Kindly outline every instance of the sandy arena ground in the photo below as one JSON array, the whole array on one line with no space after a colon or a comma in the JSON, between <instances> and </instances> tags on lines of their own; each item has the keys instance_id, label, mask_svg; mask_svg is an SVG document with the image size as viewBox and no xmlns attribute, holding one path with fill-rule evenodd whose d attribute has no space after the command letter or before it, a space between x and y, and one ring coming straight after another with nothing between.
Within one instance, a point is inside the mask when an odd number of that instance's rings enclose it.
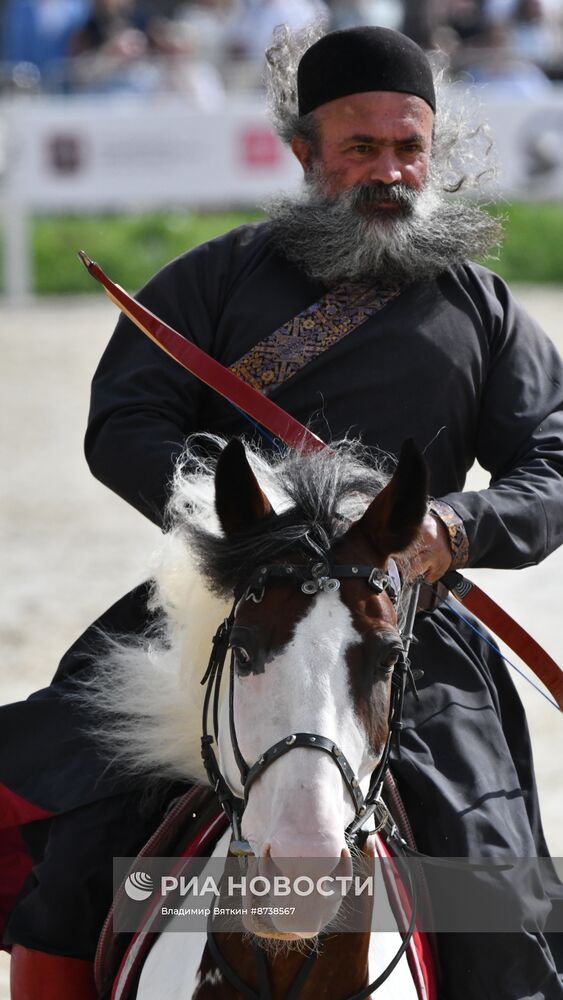
<instances>
[{"instance_id":1,"label":"sandy arena ground","mask_svg":"<svg viewBox=\"0 0 563 1000\"><path fill-rule=\"evenodd\" d=\"M20 307L3 306L1 395L3 438L0 444L2 464L1 502L2 510L3 593L0 605L0 630L3 642L2 702L14 701L47 684L63 651L100 611L145 577L150 554L157 540L157 530L91 478L82 454L82 437L86 420L90 378L116 319L116 309L101 296L97 298L45 301ZM468 573L539 639L556 659L563 660L563 645L560 632L563 549L538 567L517 573L486 571ZM563 856L563 806L559 785L561 750L561 719L542 697L519 681L531 725L545 825L553 854ZM563 349L563 289L518 288L518 297ZM0 962L0 1000L8 998L7 961ZM485 486L484 475L477 470L471 481Z\"/></svg>"}]
</instances>

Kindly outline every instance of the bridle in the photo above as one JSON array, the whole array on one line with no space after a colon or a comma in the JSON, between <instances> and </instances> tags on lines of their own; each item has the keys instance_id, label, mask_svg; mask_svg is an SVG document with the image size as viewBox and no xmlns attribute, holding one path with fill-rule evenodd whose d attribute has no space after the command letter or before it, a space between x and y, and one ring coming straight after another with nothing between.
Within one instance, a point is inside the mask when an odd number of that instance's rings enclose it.
<instances>
[{"instance_id":1,"label":"bridle","mask_svg":"<svg viewBox=\"0 0 563 1000\"><path fill-rule=\"evenodd\" d=\"M208 779L215 791L233 830L235 852L241 855L253 853L249 845L241 839L241 820L251 787L272 763L294 749L304 747L327 753L337 766L354 805L355 815L346 832L347 839L352 840L374 812L381 812L380 825L387 821L387 811L381 799L383 779L394 739L398 739L402 726L401 715L406 684L411 675L408 655L419 588L414 586L410 597L408 610L401 636L403 648L393 671L387 739L380 760L372 775L368 792L364 798L359 781L341 748L331 739L319 734L297 732L289 734L264 751L256 762L249 767L243 756L238 742L234 718L234 657L231 656L229 680L229 728L234 757L238 767L243 791L243 798L235 795L221 772L214 748L217 744L219 727L218 716L220 686L227 653L232 646L231 637L237 607L241 601L250 600L259 604L263 598L267 582L271 580L295 581L306 595L338 591L341 579L365 579L368 587L376 594L387 593L395 606L398 602L401 583L395 564L391 561L388 573L371 565L330 565L327 560L310 564L275 564L258 568L252 575L241 596L237 597L229 615L220 625L214 637L208 666L201 683L207 685L203 708L201 752ZM213 707L213 736L209 732L209 715L211 703Z\"/></svg>"},{"instance_id":2,"label":"bridle","mask_svg":"<svg viewBox=\"0 0 563 1000\"><path fill-rule=\"evenodd\" d=\"M230 851L242 860L254 853L248 842L241 838L241 821L251 787L272 763L296 748L308 748L327 753L337 766L354 805L355 815L345 832L346 839L361 846L369 835L385 828L389 835L400 841L397 829L381 796L385 772L394 741L399 746L404 695L408 681L416 690L408 656L421 581L417 580L412 588L404 624L400 634L403 647L393 671L387 737L381 757L371 777L367 795L362 795L359 780L338 744L324 735L298 732L289 734L271 746L250 767L243 757L237 738L234 716L234 694L235 664L232 652L229 675L229 729L234 757L238 767L243 791L243 799L234 793L221 772L214 747L218 744L220 687L227 653L234 645L231 638L237 607L245 600L261 603L269 580L294 581L304 593L312 596L320 592L336 592L342 579L363 579L375 594L387 593L395 608L400 600L401 580L395 563L390 559L387 572L370 565L334 565L308 536L306 541L318 557L310 563L264 565L255 570L242 590L236 594L232 610L214 634L209 662L201 683L206 686L202 717L201 754L208 778L230 823L233 834ZM264 955L258 944L254 945L262 990L257 994L243 983L221 954L214 937L210 921L207 934L210 951L226 978L250 1000L266 1000L270 995ZM359 1000L369 997L389 976L406 950L414 931L416 916L415 886L411 884L412 908L411 919L400 948L381 976L373 983L348 1000ZM316 955L312 951L290 992L293 999L298 997ZM364 830L370 816L375 816L375 830ZM213 717L213 736L209 731L210 709Z\"/></svg>"}]
</instances>

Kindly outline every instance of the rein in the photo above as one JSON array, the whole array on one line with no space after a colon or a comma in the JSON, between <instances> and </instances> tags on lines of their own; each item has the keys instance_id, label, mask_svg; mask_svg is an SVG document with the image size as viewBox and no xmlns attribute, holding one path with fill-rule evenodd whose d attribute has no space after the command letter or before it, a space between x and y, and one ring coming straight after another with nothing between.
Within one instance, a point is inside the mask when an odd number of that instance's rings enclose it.
<instances>
[{"instance_id":1,"label":"rein","mask_svg":"<svg viewBox=\"0 0 563 1000\"><path fill-rule=\"evenodd\" d=\"M339 590L341 579L364 579L368 587L377 594L387 592L395 607L399 599L400 579L396 566L391 559L388 573L369 565L332 565L324 555L321 562L262 566L253 573L241 595L237 595L229 615L218 628L213 639L209 662L201 683L206 686L202 717L201 754L208 778L228 819L233 835L230 852L242 860L254 853L248 842L242 839L241 827L242 817L251 787L273 762L296 748L307 748L327 753L337 766L354 806L355 816L344 833L348 842L364 843L369 834L385 830L390 837L402 845L402 840L381 796L386 768L394 740L399 747L404 695L408 680L416 691L408 657L421 581L417 580L413 585L401 637L403 648L393 671L387 738L381 757L371 777L367 794L363 796L359 781L341 748L331 739L320 734L292 733L273 744L251 766L246 762L238 744L234 715L234 693L235 663L232 654L229 671L229 726L232 748L240 774L243 798L234 793L221 771L214 747L218 745L220 688L228 650L234 648L231 637L237 608L243 600L262 601L268 580L296 581L303 593L310 595ZM272 996L268 978L266 958L258 943L254 944L260 990L259 995L244 983L223 957L215 939L210 915L207 934L207 942L211 955L227 979L249 1000L269 1000ZM410 922L399 949L382 974L364 989L347 1000L365 1000L387 980L406 951L414 932L417 914L416 887L409 873L412 906ZM303 964L288 994L288 1000L297 1000L314 965L317 953L312 951ZM376 819L373 831L363 829L371 815ZM310 538L306 540L318 556L319 550ZM212 715L213 735L209 732L210 711Z\"/></svg>"}]
</instances>

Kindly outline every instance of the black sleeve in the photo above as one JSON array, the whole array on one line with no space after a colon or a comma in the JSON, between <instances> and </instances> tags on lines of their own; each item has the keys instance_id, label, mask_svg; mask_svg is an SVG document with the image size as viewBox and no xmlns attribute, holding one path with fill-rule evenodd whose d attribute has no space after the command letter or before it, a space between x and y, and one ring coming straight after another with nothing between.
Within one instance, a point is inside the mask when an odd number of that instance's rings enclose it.
<instances>
[{"instance_id":1,"label":"black sleeve","mask_svg":"<svg viewBox=\"0 0 563 1000\"><path fill-rule=\"evenodd\" d=\"M491 314L491 362L482 393L476 452L478 462L492 475L489 488L482 491L449 493L442 498L455 509L464 522L469 540L469 567L520 568L538 563L563 541L563 368L560 356L549 339L517 303L502 280L488 272L485 309Z\"/></svg>"},{"instance_id":2,"label":"black sleeve","mask_svg":"<svg viewBox=\"0 0 563 1000\"><path fill-rule=\"evenodd\" d=\"M188 434L198 430L202 385L156 345L125 316L121 316L93 379L90 410L85 442L85 454L93 475L154 522L161 525L174 463ZM208 353L213 352L213 337L225 287L229 253L228 242L213 241L194 250L168 265L151 280L138 295L139 301L158 316Z\"/></svg>"}]
</instances>

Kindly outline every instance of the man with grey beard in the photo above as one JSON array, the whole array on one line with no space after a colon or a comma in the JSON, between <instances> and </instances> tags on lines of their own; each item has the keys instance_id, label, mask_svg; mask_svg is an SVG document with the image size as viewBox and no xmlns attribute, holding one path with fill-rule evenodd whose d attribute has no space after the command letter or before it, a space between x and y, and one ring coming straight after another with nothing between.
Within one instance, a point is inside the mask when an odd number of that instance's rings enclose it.
<instances>
[{"instance_id":1,"label":"man with grey beard","mask_svg":"<svg viewBox=\"0 0 563 1000\"><path fill-rule=\"evenodd\" d=\"M356 28L320 37L280 33L270 53L272 109L276 126L304 168L303 194L272 201L267 222L241 227L176 259L151 280L138 296L145 306L327 439L352 434L387 453L398 454L403 439L414 436L427 455L433 501L420 533L413 567L430 585L457 566L523 567L540 561L562 541L562 365L556 351L495 274L475 263L499 237L497 225L483 211L448 198L463 182L452 169L460 147L446 113L438 107L432 72L425 54L404 35L378 28ZM393 766L420 849L437 857L546 856L524 712L501 660L480 637L443 607L418 617L412 667L423 672L418 699L407 693L402 751ZM3 717L8 754L0 779L15 795L59 815L43 828L44 856L39 879L28 882L9 922L6 938L16 957L15 1000L24 995L30 949L82 960L94 955L95 935L109 901L102 875L112 854L133 854L142 835L131 824L134 791L129 781L126 822L120 814L120 781L80 738L80 708L60 704L71 674L82 668L93 637L90 629L63 659L52 688L32 705L43 737L51 732L50 768L30 785L13 762L27 706L17 706ZM190 431L206 429L228 436L249 432L240 414L185 372L122 317L95 376L85 450L94 475L156 523L162 524L174 464ZM542 933L440 935L441 995L446 1000L555 1000L563 995L555 959ZM147 595L142 587L103 615L96 625L120 633L144 627ZM102 847L88 843L89 884L70 876L81 868L81 830L94 826L102 837ZM476 458L492 475L488 490L464 493L465 475ZM510 907L518 910L522 900L507 876L499 883ZM527 887L541 912L545 897L537 886ZM56 997L64 999L64 958ZM68 754L69 726L73 726L72 762ZM79 907L83 920L64 919Z\"/></svg>"},{"instance_id":2,"label":"man with grey beard","mask_svg":"<svg viewBox=\"0 0 563 1000\"><path fill-rule=\"evenodd\" d=\"M324 169L322 158L307 162L307 145L303 147L296 136L293 145L297 157L304 153L305 183L301 196L272 198L267 207L272 223L272 239L286 257L296 263L308 276L328 286L340 280L409 284L434 277L454 264L483 257L499 237L499 225L479 208L448 200L431 168L419 190L402 181L390 183L376 178L342 188ZM404 104L404 98L393 98L393 104Z\"/></svg>"}]
</instances>

